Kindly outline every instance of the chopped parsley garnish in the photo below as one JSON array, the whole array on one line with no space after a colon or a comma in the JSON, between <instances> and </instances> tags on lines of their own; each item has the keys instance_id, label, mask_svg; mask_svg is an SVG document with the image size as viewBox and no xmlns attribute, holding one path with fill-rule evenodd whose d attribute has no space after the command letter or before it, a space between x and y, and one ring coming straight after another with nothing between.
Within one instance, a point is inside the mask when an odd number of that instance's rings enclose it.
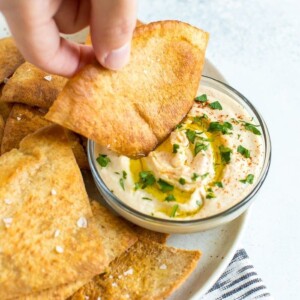
<instances>
[{"instance_id":1,"label":"chopped parsley garnish","mask_svg":"<svg viewBox=\"0 0 300 300\"><path fill-rule=\"evenodd\" d=\"M119 179L119 183L123 190L125 191L124 181L127 177L127 172L123 170L122 173L122 178ZM120 176L120 173L116 172L114 173L118 173Z\"/></svg>"},{"instance_id":2,"label":"chopped parsley garnish","mask_svg":"<svg viewBox=\"0 0 300 300\"><path fill-rule=\"evenodd\" d=\"M177 153L180 146L177 144L173 144L173 153Z\"/></svg>"},{"instance_id":3,"label":"chopped parsley garnish","mask_svg":"<svg viewBox=\"0 0 300 300\"><path fill-rule=\"evenodd\" d=\"M203 126L203 120L206 119L207 121L208 117L206 114L201 115L203 116L199 116L193 117L193 119L192 123L200 124L200 126Z\"/></svg>"},{"instance_id":4,"label":"chopped parsley garnish","mask_svg":"<svg viewBox=\"0 0 300 300\"><path fill-rule=\"evenodd\" d=\"M144 189L145 187L153 185L156 181L154 175L149 171L142 171L139 173L140 181L141 182L135 183L135 190L139 189L140 188Z\"/></svg>"},{"instance_id":5,"label":"chopped parsley garnish","mask_svg":"<svg viewBox=\"0 0 300 300\"><path fill-rule=\"evenodd\" d=\"M207 192L206 197L208 199L216 198L216 197L212 189L213 188L208 188L207 190L208 194Z\"/></svg>"},{"instance_id":6,"label":"chopped parsley garnish","mask_svg":"<svg viewBox=\"0 0 300 300\"><path fill-rule=\"evenodd\" d=\"M210 192L206 194L206 198L208 199L211 199L216 198L215 194L212 192Z\"/></svg>"},{"instance_id":7,"label":"chopped parsley garnish","mask_svg":"<svg viewBox=\"0 0 300 300\"><path fill-rule=\"evenodd\" d=\"M187 182L186 181L184 178L180 178L179 181L180 184L183 185Z\"/></svg>"},{"instance_id":8,"label":"chopped parsley garnish","mask_svg":"<svg viewBox=\"0 0 300 300\"><path fill-rule=\"evenodd\" d=\"M118 172L114 172L115 174L120 175L120 173Z\"/></svg>"},{"instance_id":9,"label":"chopped parsley garnish","mask_svg":"<svg viewBox=\"0 0 300 300\"><path fill-rule=\"evenodd\" d=\"M174 186L161 179L160 178L157 182L159 186L161 191L164 192L166 192L174 190Z\"/></svg>"},{"instance_id":10,"label":"chopped parsley garnish","mask_svg":"<svg viewBox=\"0 0 300 300\"><path fill-rule=\"evenodd\" d=\"M255 125L250 123L244 122L243 121L243 125L246 130L251 132L255 134L256 135L261 135L261 132L256 128L259 127L259 125Z\"/></svg>"},{"instance_id":11,"label":"chopped parsley garnish","mask_svg":"<svg viewBox=\"0 0 300 300\"><path fill-rule=\"evenodd\" d=\"M209 174L209 172L206 173L200 176L202 178L200 179L205 179Z\"/></svg>"},{"instance_id":12,"label":"chopped parsley garnish","mask_svg":"<svg viewBox=\"0 0 300 300\"><path fill-rule=\"evenodd\" d=\"M229 163L231 159L231 155L232 151L230 148L224 146L224 145L220 145L222 146L219 146L220 156L221 154L221 159L224 164L228 164Z\"/></svg>"},{"instance_id":13,"label":"chopped parsley garnish","mask_svg":"<svg viewBox=\"0 0 300 300\"><path fill-rule=\"evenodd\" d=\"M196 181L197 179L200 175L196 174L198 173L193 173L193 175L191 179L193 180L191 181Z\"/></svg>"},{"instance_id":14,"label":"chopped parsley garnish","mask_svg":"<svg viewBox=\"0 0 300 300\"><path fill-rule=\"evenodd\" d=\"M241 145L239 145L237 149L237 153L238 152L244 156L246 158L250 158L250 151Z\"/></svg>"},{"instance_id":15,"label":"chopped parsley garnish","mask_svg":"<svg viewBox=\"0 0 300 300\"><path fill-rule=\"evenodd\" d=\"M207 95L205 94L198 96L194 99L196 102L200 102L203 103L207 102L208 98L207 100Z\"/></svg>"},{"instance_id":16,"label":"chopped parsley garnish","mask_svg":"<svg viewBox=\"0 0 300 300\"><path fill-rule=\"evenodd\" d=\"M142 197L143 201L144 200L152 201L152 199L147 197Z\"/></svg>"},{"instance_id":17,"label":"chopped parsley garnish","mask_svg":"<svg viewBox=\"0 0 300 300\"><path fill-rule=\"evenodd\" d=\"M209 107L215 110L222 110L223 109L221 103L220 105L219 101L216 101L211 103L210 102Z\"/></svg>"},{"instance_id":18,"label":"chopped parsley garnish","mask_svg":"<svg viewBox=\"0 0 300 300\"><path fill-rule=\"evenodd\" d=\"M196 132L192 130L188 129L187 128L186 135L189 141L193 144L194 144L196 136Z\"/></svg>"},{"instance_id":19,"label":"chopped parsley garnish","mask_svg":"<svg viewBox=\"0 0 300 300\"><path fill-rule=\"evenodd\" d=\"M214 185L220 188L223 188L223 183L221 182L214 182Z\"/></svg>"},{"instance_id":20,"label":"chopped parsley garnish","mask_svg":"<svg viewBox=\"0 0 300 300\"><path fill-rule=\"evenodd\" d=\"M245 184L248 183L250 184L253 184L254 179L254 175L252 174L248 174L246 178L242 180L239 181L243 183Z\"/></svg>"},{"instance_id":21,"label":"chopped parsley garnish","mask_svg":"<svg viewBox=\"0 0 300 300\"><path fill-rule=\"evenodd\" d=\"M179 129L183 127L183 125L182 124L178 124L177 126L176 124L176 129Z\"/></svg>"},{"instance_id":22,"label":"chopped parsley garnish","mask_svg":"<svg viewBox=\"0 0 300 300\"><path fill-rule=\"evenodd\" d=\"M239 138L240 140L241 134L236 135L238 136L238 140Z\"/></svg>"},{"instance_id":23,"label":"chopped parsley garnish","mask_svg":"<svg viewBox=\"0 0 300 300\"><path fill-rule=\"evenodd\" d=\"M195 156L202 150L204 151L208 149L208 145L203 143L196 143L194 151Z\"/></svg>"},{"instance_id":24,"label":"chopped parsley garnish","mask_svg":"<svg viewBox=\"0 0 300 300\"><path fill-rule=\"evenodd\" d=\"M174 205L171 212L170 217L175 217L177 211L179 206L178 205L177 203L176 205Z\"/></svg>"},{"instance_id":25,"label":"chopped parsley garnish","mask_svg":"<svg viewBox=\"0 0 300 300\"><path fill-rule=\"evenodd\" d=\"M119 183L123 190L125 191L124 180L124 178L120 178L119 181Z\"/></svg>"},{"instance_id":26,"label":"chopped parsley garnish","mask_svg":"<svg viewBox=\"0 0 300 300\"><path fill-rule=\"evenodd\" d=\"M143 185L139 182L135 182L137 183L134 183L134 190L137 190L141 188L142 186Z\"/></svg>"},{"instance_id":27,"label":"chopped parsley garnish","mask_svg":"<svg viewBox=\"0 0 300 300\"><path fill-rule=\"evenodd\" d=\"M223 124L219 122L212 122L209 124L208 131L209 132L221 132L223 134L230 134L233 132L229 131L233 129L233 128L232 124L228 122L224 122Z\"/></svg>"},{"instance_id":28,"label":"chopped parsley garnish","mask_svg":"<svg viewBox=\"0 0 300 300\"><path fill-rule=\"evenodd\" d=\"M99 155L96 160L101 167L106 167L111 161L109 157L107 155L103 154L99 154Z\"/></svg>"},{"instance_id":29,"label":"chopped parsley garnish","mask_svg":"<svg viewBox=\"0 0 300 300\"><path fill-rule=\"evenodd\" d=\"M176 199L173 194L168 195L165 199L165 201L169 202L176 201Z\"/></svg>"}]
</instances>

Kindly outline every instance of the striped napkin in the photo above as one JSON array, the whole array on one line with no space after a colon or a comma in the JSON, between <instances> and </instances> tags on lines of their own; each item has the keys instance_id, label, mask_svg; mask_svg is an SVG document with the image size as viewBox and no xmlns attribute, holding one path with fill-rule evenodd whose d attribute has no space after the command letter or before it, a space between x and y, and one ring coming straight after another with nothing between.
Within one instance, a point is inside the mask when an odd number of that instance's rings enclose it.
<instances>
[{"instance_id":1,"label":"striped napkin","mask_svg":"<svg viewBox=\"0 0 300 300\"><path fill-rule=\"evenodd\" d=\"M235 300L246 299L246 300L263 298L269 300L274 299L270 294L267 289L262 280L257 274L245 250L243 249L238 249L231 262L225 271L219 279L209 291L200 300L223 300L221 299Z\"/></svg>"}]
</instances>

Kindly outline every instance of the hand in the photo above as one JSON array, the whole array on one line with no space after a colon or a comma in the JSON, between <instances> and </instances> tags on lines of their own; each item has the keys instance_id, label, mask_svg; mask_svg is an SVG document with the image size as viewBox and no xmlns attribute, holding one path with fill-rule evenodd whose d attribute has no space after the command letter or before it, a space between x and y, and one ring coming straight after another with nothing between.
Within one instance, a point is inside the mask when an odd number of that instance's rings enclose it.
<instances>
[{"instance_id":1,"label":"hand","mask_svg":"<svg viewBox=\"0 0 300 300\"><path fill-rule=\"evenodd\" d=\"M83 66L97 58L100 64L107 68L115 70L120 69L128 62L130 54L130 43L133 31L136 24L136 0L0 0L0 9L4 15L15 39L18 47L26 60L34 64L47 72L69 77L79 71ZM60 37L59 33L75 33L88 25L90 26L93 47L81 45L66 40Z\"/></svg>"}]
</instances>

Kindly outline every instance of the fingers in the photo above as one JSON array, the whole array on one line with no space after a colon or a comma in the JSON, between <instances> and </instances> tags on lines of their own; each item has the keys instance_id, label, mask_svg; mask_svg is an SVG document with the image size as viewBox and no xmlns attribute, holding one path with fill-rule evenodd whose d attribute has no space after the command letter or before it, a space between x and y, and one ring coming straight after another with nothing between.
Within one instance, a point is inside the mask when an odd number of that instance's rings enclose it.
<instances>
[{"instance_id":1,"label":"fingers","mask_svg":"<svg viewBox=\"0 0 300 300\"><path fill-rule=\"evenodd\" d=\"M76 44L63 39L59 36L59 32L54 20L50 17L36 17L33 8L30 13L34 15L28 18L28 15L23 15L22 11L19 11L18 18L16 18L16 12L8 10L4 12L7 21L18 46L25 59L46 71L53 74L57 74L68 77L72 76L74 74L84 65L91 62L94 58L93 51L91 47ZM39 12L38 8L35 9Z\"/></svg>"},{"instance_id":2,"label":"fingers","mask_svg":"<svg viewBox=\"0 0 300 300\"><path fill-rule=\"evenodd\" d=\"M90 1L86 0L63 0L57 12L54 17L54 19L58 27L60 32L67 34L75 33L75 32L79 31L88 25L90 20Z\"/></svg>"},{"instance_id":3,"label":"fingers","mask_svg":"<svg viewBox=\"0 0 300 300\"><path fill-rule=\"evenodd\" d=\"M136 0L91 0L91 22L90 20L92 42L96 57L103 66L110 69L117 70L121 68L129 61L130 51L130 44L132 36L136 23L136 15L137 5Z\"/></svg>"}]
</instances>

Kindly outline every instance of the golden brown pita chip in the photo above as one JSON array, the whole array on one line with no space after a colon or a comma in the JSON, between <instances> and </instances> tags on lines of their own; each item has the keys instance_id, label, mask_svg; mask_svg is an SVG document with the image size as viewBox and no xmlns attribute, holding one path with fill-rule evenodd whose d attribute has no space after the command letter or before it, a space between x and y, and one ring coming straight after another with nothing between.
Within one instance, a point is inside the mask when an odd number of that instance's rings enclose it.
<instances>
[{"instance_id":1,"label":"golden brown pita chip","mask_svg":"<svg viewBox=\"0 0 300 300\"><path fill-rule=\"evenodd\" d=\"M133 231L131 227L128 222L114 215L107 209L96 201L92 201L91 204L92 211L95 218L97 226L100 231L100 234L103 238L103 245L105 254L109 262L110 262L120 255L130 247L138 240L136 235Z\"/></svg>"},{"instance_id":2,"label":"golden brown pita chip","mask_svg":"<svg viewBox=\"0 0 300 300\"><path fill-rule=\"evenodd\" d=\"M107 264L102 244L102 238L95 223L80 171L74 157L63 129L57 126L50 126L38 131L22 140L19 150L14 149L0 157L0 198L2 202L0 207L0 236L1 244L0 267L0 299L17 297L75 281L81 278L86 279L102 272Z\"/></svg>"},{"instance_id":3,"label":"golden brown pita chip","mask_svg":"<svg viewBox=\"0 0 300 300\"><path fill-rule=\"evenodd\" d=\"M14 148L18 148L21 141L27 135L32 133L41 128L53 123L44 118L46 111L43 109L22 104L14 104L13 108L9 117L7 120L4 131L4 134L1 146L1 152L2 154L9 151ZM66 129L66 133L77 162L81 169L89 169L89 166L86 154L83 147L80 143L82 143L78 135Z\"/></svg>"},{"instance_id":4,"label":"golden brown pita chip","mask_svg":"<svg viewBox=\"0 0 300 300\"><path fill-rule=\"evenodd\" d=\"M10 38L6 38L0 39L0 83L2 83L6 79L12 75L19 66L23 63L24 63L24 59L21 54L17 48L13 39L9 37Z\"/></svg>"},{"instance_id":5,"label":"golden brown pita chip","mask_svg":"<svg viewBox=\"0 0 300 300\"><path fill-rule=\"evenodd\" d=\"M1 152L2 154L9 151L14 148L18 148L21 141L24 137L30 134L43 127L44 127L49 125L53 123L43 118L46 113L38 108L34 108L23 104L15 104L12 109L8 119L7 120L5 127L3 139L1 146Z\"/></svg>"},{"instance_id":6,"label":"golden brown pita chip","mask_svg":"<svg viewBox=\"0 0 300 300\"><path fill-rule=\"evenodd\" d=\"M6 85L4 86L1 99L6 102L15 102L22 103L33 106L37 106L43 108L49 108L57 96L64 86L68 79L57 75L52 75L45 72L39 69L27 61L18 68L14 74L8 81Z\"/></svg>"},{"instance_id":7,"label":"golden brown pita chip","mask_svg":"<svg viewBox=\"0 0 300 300\"><path fill-rule=\"evenodd\" d=\"M200 257L200 252L172 248L153 242L147 241L139 241L129 249L129 251L124 253L110 264L110 271L104 275L93 277L95 278L83 287L70 298L73 300L85 300L87 296L91 300L95 300L99 297L103 300L122 300L128 299L132 300L149 299L164 299L170 295L188 276L195 268Z\"/></svg>"},{"instance_id":8,"label":"golden brown pita chip","mask_svg":"<svg viewBox=\"0 0 300 300\"><path fill-rule=\"evenodd\" d=\"M73 78L68 82L47 114L46 118L83 135L119 153L129 156L137 156L148 153L167 137L170 132L184 117L192 106L198 87L204 62L204 56L208 38L208 34L201 30L184 23L176 21L164 21L138 26L135 31L132 43L131 59L128 65L118 72L108 70L95 63L84 68Z\"/></svg>"}]
</instances>

